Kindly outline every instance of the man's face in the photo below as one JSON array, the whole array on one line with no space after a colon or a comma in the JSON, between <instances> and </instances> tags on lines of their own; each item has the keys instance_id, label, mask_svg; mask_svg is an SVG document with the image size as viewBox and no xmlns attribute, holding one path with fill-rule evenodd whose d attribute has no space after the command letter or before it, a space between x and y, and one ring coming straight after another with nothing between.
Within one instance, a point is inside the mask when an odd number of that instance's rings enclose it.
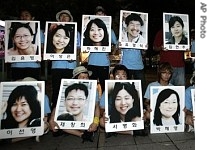
<instances>
[{"instance_id":1,"label":"man's face","mask_svg":"<svg viewBox=\"0 0 210 150\"><path fill-rule=\"evenodd\" d=\"M126 71L122 70L117 70L114 76L114 79L117 80L126 80L127 79L127 75Z\"/></svg>"},{"instance_id":2,"label":"man's face","mask_svg":"<svg viewBox=\"0 0 210 150\"><path fill-rule=\"evenodd\" d=\"M71 22L71 19L69 15L65 13L61 13L63 14L60 14L59 18L60 22Z\"/></svg>"},{"instance_id":3,"label":"man's face","mask_svg":"<svg viewBox=\"0 0 210 150\"><path fill-rule=\"evenodd\" d=\"M140 31L141 25L139 21L130 21L127 27L127 31L130 37L131 36L132 38L136 38L140 33Z\"/></svg>"},{"instance_id":4,"label":"man's face","mask_svg":"<svg viewBox=\"0 0 210 150\"><path fill-rule=\"evenodd\" d=\"M34 20L34 19L31 14L30 12L25 10L26 11L22 11L20 15L20 19L23 20L30 20L28 21Z\"/></svg>"}]
</instances>

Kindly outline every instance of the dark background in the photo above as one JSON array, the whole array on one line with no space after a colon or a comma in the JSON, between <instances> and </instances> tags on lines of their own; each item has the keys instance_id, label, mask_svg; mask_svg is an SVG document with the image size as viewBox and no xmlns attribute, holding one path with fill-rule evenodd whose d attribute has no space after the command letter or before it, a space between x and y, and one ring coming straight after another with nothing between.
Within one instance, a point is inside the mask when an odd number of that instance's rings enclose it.
<instances>
[{"instance_id":1,"label":"dark background","mask_svg":"<svg viewBox=\"0 0 210 150\"><path fill-rule=\"evenodd\" d=\"M148 13L148 35L149 49L151 49L153 40L156 33L161 27L162 29L162 24L163 12L174 13L189 14L189 21L190 27L189 25L190 30L195 28L195 0L190 1L188 0L1 0L0 5L0 20L6 20L17 19L19 16L19 11L21 7L30 6L35 13L36 19L34 20L39 20L41 23L41 28L45 30L45 21L56 21L55 16L57 12L63 9L68 9L73 14L74 20L78 25L78 31L81 32L81 27L82 15L85 14L90 15L94 14L95 7L99 5L103 6L106 10L107 15L112 16L112 25L117 37L118 37L119 25L119 18L120 10L124 10L135 11L139 12Z\"/></svg>"}]
</instances>

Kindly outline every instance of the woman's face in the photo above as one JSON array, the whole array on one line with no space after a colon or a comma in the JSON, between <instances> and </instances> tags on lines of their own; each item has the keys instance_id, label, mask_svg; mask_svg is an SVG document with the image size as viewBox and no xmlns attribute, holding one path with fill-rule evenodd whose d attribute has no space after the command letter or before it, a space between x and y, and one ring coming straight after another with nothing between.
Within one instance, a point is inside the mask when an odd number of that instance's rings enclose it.
<instances>
[{"instance_id":1,"label":"woman's face","mask_svg":"<svg viewBox=\"0 0 210 150\"><path fill-rule=\"evenodd\" d=\"M115 105L116 109L120 114L125 115L129 109L131 109L133 106L134 99L132 97L125 89L123 89L119 91L116 97L115 101Z\"/></svg>"},{"instance_id":2,"label":"woman's face","mask_svg":"<svg viewBox=\"0 0 210 150\"><path fill-rule=\"evenodd\" d=\"M23 50L27 49L31 46L33 39L33 37L30 32L27 28L22 27L18 29L17 30L14 36L14 42L17 48Z\"/></svg>"},{"instance_id":3,"label":"woman's face","mask_svg":"<svg viewBox=\"0 0 210 150\"><path fill-rule=\"evenodd\" d=\"M68 44L70 40L70 38L65 35L65 31L62 29L58 29L60 30L56 30L58 31L54 34L53 39L53 45L54 45L56 49L64 49Z\"/></svg>"},{"instance_id":4,"label":"woman's face","mask_svg":"<svg viewBox=\"0 0 210 150\"><path fill-rule=\"evenodd\" d=\"M127 79L127 75L126 71L122 70L117 70L114 77L115 80L126 80Z\"/></svg>"},{"instance_id":5,"label":"woman's face","mask_svg":"<svg viewBox=\"0 0 210 150\"><path fill-rule=\"evenodd\" d=\"M177 20L171 28L171 30L172 36L177 37L178 37L182 36L183 30L183 28L181 24L180 24Z\"/></svg>"},{"instance_id":6,"label":"woman's face","mask_svg":"<svg viewBox=\"0 0 210 150\"><path fill-rule=\"evenodd\" d=\"M32 112L28 103L24 96L16 100L16 102L12 105L11 110L12 115L15 120L19 123L26 121L28 121L28 119L30 116Z\"/></svg>"},{"instance_id":7,"label":"woman's face","mask_svg":"<svg viewBox=\"0 0 210 150\"><path fill-rule=\"evenodd\" d=\"M161 113L164 117L169 118L173 116L177 110L178 105L177 98L175 94L171 94L170 96L161 103L159 108Z\"/></svg>"},{"instance_id":8,"label":"woman's face","mask_svg":"<svg viewBox=\"0 0 210 150\"><path fill-rule=\"evenodd\" d=\"M85 92L83 90L77 89L79 90L73 90L69 92L66 98L65 103L66 108L68 112L69 112L73 115L78 115L82 113L85 105L86 99Z\"/></svg>"},{"instance_id":9,"label":"woman's face","mask_svg":"<svg viewBox=\"0 0 210 150\"><path fill-rule=\"evenodd\" d=\"M94 42L97 43L102 41L104 37L104 30L103 29L98 27L95 23L93 23L89 32L90 39Z\"/></svg>"}]
</instances>

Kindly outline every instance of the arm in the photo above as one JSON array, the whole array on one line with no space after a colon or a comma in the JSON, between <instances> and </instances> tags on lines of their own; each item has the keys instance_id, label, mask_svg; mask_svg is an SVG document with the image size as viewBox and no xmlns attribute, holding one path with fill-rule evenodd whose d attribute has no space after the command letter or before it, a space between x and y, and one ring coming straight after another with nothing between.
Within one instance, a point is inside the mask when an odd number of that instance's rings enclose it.
<instances>
[{"instance_id":1,"label":"arm","mask_svg":"<svg viewBox=\"0 0 210 150\"><path fill-rule=\"evenodd\" d=\"M57 129L59 129L59 127L58 124L54 121L54 117L55 117L55 108L54 107L50 117L50 120L49 121L50 128L53 132L56 132L57 131ZM56 128L58 128L56 129Z\"/></svg>"},{"instance_id":2,"label":"arm","mask_svg":"<svg viewBox=\"0 0 210 150\"><path fill-rule=\"evenodd\" d=\"M100 109L99 104L100 103L96 102L95 107L94 119L93 122L89 127L88 131L91 132L92 132L96 131L99 124L99 123Z\"/></svg>"}]
</instances>

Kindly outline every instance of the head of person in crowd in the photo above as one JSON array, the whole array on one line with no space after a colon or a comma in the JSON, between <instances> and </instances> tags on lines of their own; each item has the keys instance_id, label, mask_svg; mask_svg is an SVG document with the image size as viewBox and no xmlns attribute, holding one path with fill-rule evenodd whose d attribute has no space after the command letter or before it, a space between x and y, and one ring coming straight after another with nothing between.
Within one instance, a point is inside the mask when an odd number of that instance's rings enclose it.
<instances>
[{"instance_id":1,"label":"head of person in crowd","mask_svg":"<svg viewBox=\"0 0 210 150\"><path fill-rule=\"evenodd\" d=\"M110 123L125 122L129 122L137 118L140 120L141 115L140 110L140 98L137 90L134 83L126 82L116 82L112 91L111 97L112 96L111 112L109 112L110 118Z\"/></svg>"},{"instance_id":2,"label":"head of person in crowd","mask_svg":"<svg viewBox=\"0 0 210 150\"><path fill-rule=\"evenodd\" d=\"M173 68L170 64L169 62L163 62L161 63L160 63L157 69L157 75L159 84L160 83L163 81L164 82L169 83L170 80L172 76L173 72Z\"/></svg>"},{"instance_id":3,"label":"head of person in crowd","mask_svg":"<svg viewBox=\"0 0 210 150\"><path fill-rule=\"evenodd\" d=\"M74 53L74 31L72 25L68 24L54 24L53 27L51 26L48 33L47 44L47 52L50 53L59 53L57 54L66 53Z\"/></svg>"},{"instance_id":4,"label":"head of person in crowd","mask_svg":"<svg viewBox=\"0 0 210 150\"><path fill-rule=\"evenodd\" d=\"M66 88L65 93L65 103L66 111L70 113L73 117L75 121L81 121L85 119L83 116L83 112L85 107L86 102L88 99L88 88L85 84L81 83L74 83Z\"/></svg>"},{"instance_id":5,"label":"head of person in crowd","mask_svg":"<svg viewBox=\"0 0 210 150\"><path fill-rule=\"evenodd\" d=\"M113 76L115 80L126 80L128 77L129 72L126 66L120 64L116 64L118 65L115 65L114 69L112 71Z\"/></svg>"},{"instance_id":6,"label":"head of person in crowd","mask_svg":"<svg viewBox=\"0 0 210 150\"><path fill-rule=\"evenodd\" d=\"M29 8L21 8L19 13L21 13L19 15L21 20L26 20L30 21L35 20L35 16L33 10Z\"/></svg>"},{"instance_id":7,"label":"head of person in crowd","mask_svg":"<svg viewBox=\"0 0 210 150\"><path fill-rule=\"evenodd\" d=\"M71 78L76 79L90 79L88 78L92 75L92 71L86 70L88 69L84 67L86 66L80 66L76 67L73 71L73 77Z\"/></svg>"},{"instance_id":8,"label":"head of person in crowd","mask_svg":"<svg viewBox=\"0 0 210 150\"><path fill-rule=\"evenodd\" d=\"M103 21L104 20L98 19L100 18L97 18L90 20L87 25L86 28L86 29L84 33L84 40L83 45L86 46L108 46L109 44L109 37L106 25Z\"/></svg>"},{"instance_id":9,"label":"head of person in crowd","mask_svg":"<svg viewBox=\"0 0 210 150\"><path fill-rule=\"evenodd\" d=\"M177 16L172 16L169 21L169 29L171 36L171 38L169 40L166 44L187 44L188 41L187 38L184 33L184 23L181 17Z\"/></svg>"},{"instance_id":10,"label":"head of person in crowd","mask_svg":"<svg viewBox=\"0 0 210 150\"><path fill-rule=\"evenodd\" d=\"M142 19L139 14L132 13L125 18L125 23L127 27L126 31L127 30L128 43L129 42L130 42L134 39L140 36L141 36L142 33L141 28L144 24L144 23ZM137 44L137 41L136 42Z\"/></svg>"},{"instance_id":11,"label":"head of person in crowd","mask_svg":"<svg viewBox=\"0 0 210 150\"><path fill-rule=\"evenodd\" d=\"M15 128L20 128L31 127L40 126L41 124L40 120L41 116L41 106L39 100L37 99L38 93L34 86L30 85L22 85L18 86L10 93L7 104L6 115L7 116L3 124L4 128L10 129Z\"/></svg>"},{"instance_id":12,"label":"head of person in crowd","mask_svg":"<svg viewBox=\"0 0 210 150\"><path fill-rule=\"evenodd\" d=\"M29 23L13 22L12 21L11 26L9 29L10 31L9 36L13 43L13 47L8 50L8 54L11 55L35 55L37 52L37 46L33 43L34 37L34 33L31 26L30 25L30 21Z\"/></svg>"},{"instance_id":13,"label":"head of person in crowd","mask_svg":"<svg viewBox=\"0 0 210 150\"><path fill-rule=\"evenodd\" d=\"M106 13L105 9L101 6L97 6L95 9L95 15L104 16L106 15Z\"/></svg>"},{"instance_id":14,"label":"head of person in crowd","mask_svg":"<svg viewBox=\"0 0 210 150\"><path fill-rule=\"evenodd\" d=\"M178 94L175 90L167 88L163 90L158 94L156 103L154 112L154 116L153 123L157 126L173 125L177 125L180 124L179 118L180 114L180 99Z\"/></svg>"},{"instance_id":15,"label":"head of person in crowd","mask_svg":"<svg viewBox=\"0 0 210 150\"><path fill-rule=\"evenodd\" d=\"M63 10L59 11L56 15L56 20L59 22L73 22L73 20L74 22L73 17L69 10Z\"/></svg>"}]
</instances>

